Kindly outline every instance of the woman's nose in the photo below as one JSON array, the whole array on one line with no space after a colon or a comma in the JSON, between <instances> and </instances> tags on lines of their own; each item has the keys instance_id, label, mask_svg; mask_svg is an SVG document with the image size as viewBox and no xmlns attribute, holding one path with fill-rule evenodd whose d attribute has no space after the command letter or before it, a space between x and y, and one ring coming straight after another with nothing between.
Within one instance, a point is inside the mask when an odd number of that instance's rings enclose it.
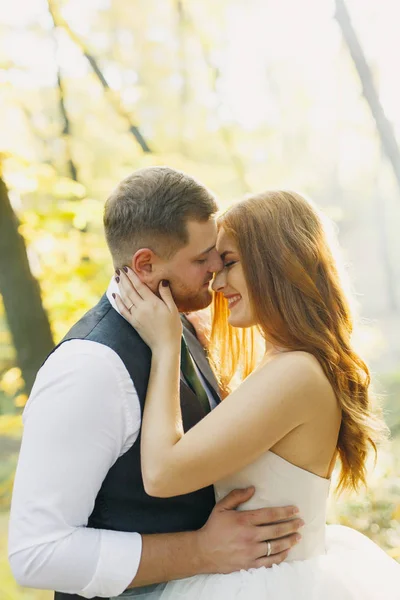
<instances>
[{"instance_id":1,"label":"woman's nose","mask_svg":"<svg viewBox=\"0 0 400 600\"><path fill-rule=\"evenodd\" d=\"M221 292L225 286L225 276L224 271L221 271L217 273L216 274L213 281L212 286L213 291L217 292Z\"/></svg>"},{"instance_id":2,"label":"woman's nose","mask_svg":"<svg viewBox=\"0 0 400 600\"><path fill-rule=\"evenodd\" d=\"M214 249L214 250L210 255L210 271L213 273L217 273L223 269L223 262L220 255L216 249Z\"/></svg>"}]
</instances>

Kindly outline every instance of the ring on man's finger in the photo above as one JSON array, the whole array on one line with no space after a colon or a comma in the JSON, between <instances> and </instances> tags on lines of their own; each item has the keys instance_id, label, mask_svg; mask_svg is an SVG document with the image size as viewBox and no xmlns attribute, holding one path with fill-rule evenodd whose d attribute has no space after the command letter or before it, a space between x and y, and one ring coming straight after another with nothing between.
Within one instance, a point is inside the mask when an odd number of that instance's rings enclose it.
<instances>
[{"instance_id":1,"label":"ring on man's finger","mask_svg":"<svg viewBox=\"0 0 400 600\"><path fill-rule=\"evenodd\" d=\"M127 309L129 313L131 312L131 308L135 305L134 304L133 302Z\"/></svg>"},{"instance_id":2,"label":"ring on man's finger","mask_svg":"<svg viewBox=\"0 0 400 600\"><path fill-rule=\"evenodd\" d=\"M271 543L270 541L266 541L267 545L267 550L266 557L269 557L271 555L272 551Z\"/></svg>"}]
</instances>

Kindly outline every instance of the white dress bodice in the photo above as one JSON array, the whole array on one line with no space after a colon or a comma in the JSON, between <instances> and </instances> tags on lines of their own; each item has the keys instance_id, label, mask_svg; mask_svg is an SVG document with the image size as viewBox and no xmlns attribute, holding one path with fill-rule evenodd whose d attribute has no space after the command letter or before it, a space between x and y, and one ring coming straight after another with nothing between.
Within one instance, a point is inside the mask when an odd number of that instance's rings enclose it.
<instances>
[{"instance_id":1,"label":"white dress bodice","mask_svg":"<svg viewBox=\"0 0 400 600\"><path fill-rule=\"evenodd\" d=\"M291 549L287 558L282 562L269 568L262 567L225 574L204 574L170 582L164 587L158 587L146 596L146 600L259 600L277 599L282 600L400 600L400 565L391 558L369 539L353 529L337 525L326 525L325 519L330 480L318 476L291 463L269 450L248 466L215 484L217 502L235 488L255 487L255 494L249 501L241 506L241 510L296 505L305 524L301 530L302 540Z\"/></svg>"},{"instance_id":2,"label":"white dress bodice","mask_svg":"<svg viewBox=\"0 0 400 600\"><path fill-rule=\"evenodd\" d=\"M294 465L271 451L262 454L258 459L235 474L224 479L215 484L216 501L220 500L232 490L238 488L255 487L255 495L239 508L243 510L294 505L299 508L299 514L306 524L300 531L302 537L301 541L292 548L287 561L302 560L314 557L325 553L326 547L326 510L330 484L330 480L321 477Z\"/></svg>"}]
</instances>

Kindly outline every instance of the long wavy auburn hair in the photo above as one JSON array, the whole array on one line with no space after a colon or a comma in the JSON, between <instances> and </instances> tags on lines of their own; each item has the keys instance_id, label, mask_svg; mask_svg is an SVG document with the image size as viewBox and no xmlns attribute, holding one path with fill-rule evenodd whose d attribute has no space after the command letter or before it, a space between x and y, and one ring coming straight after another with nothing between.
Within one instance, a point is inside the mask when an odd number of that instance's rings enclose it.
<instances>
[{"instance_id":1,"label":"long wavy auburn hair","mask_svg":"<svg viewBox=\"0 0 400 600\"><path fill-rule=\"evenodd\" d=\"M377 442L385 436L386 428L380 416L373 410L369 393L370 375L367 365L353 349L351 343L353 322L350 310L321 218L312 204L297 193L285 191L271 191L249 197L235 205L220 218L219 224L234 240L237 246L257 327L264 339L279 347L308 352L318 360L334 391L343 413L337 446L341 467L337 490L352 488L357 490L360 484L366 484L366 461L369 445L377 452ZM232 380L240 365L242 377L246 377L255 368L256 358L254 328L241 329L230 326L227 319L229 314L227 301L221 293L214 293L213 322L210 353L220 380L222 390L228 391Z\"/></svg>"}]
</instances>

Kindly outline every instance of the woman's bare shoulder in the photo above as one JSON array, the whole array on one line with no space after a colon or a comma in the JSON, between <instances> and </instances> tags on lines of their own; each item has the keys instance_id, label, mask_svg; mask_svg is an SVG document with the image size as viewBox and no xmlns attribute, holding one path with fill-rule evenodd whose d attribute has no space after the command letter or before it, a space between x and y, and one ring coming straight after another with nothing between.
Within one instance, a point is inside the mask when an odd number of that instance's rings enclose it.
<instances>
[{"instance_id":1,"label":"woman's bare shoulder","mask_svg":"<svg viewBox=\"0 0 400 600\"><path fill-rule=\"evenodd\" d=\"M316 357L310 353L305 351L283 351L275 354L266 364L269 365L274 365L280 369L291 369L294 375L304 374L309 377L315 378L320 377L326 377L320 363Z\"/></svg>"},{"instance_id":2,"label":"woman's bare shoulder","mask_svg":"<svg viewBox=\"0 0 400 600\"><path fill-rule=\"evenodd\" d=\"M300 394L307 397L311 401L318 397L332 399L334 395L332 386L324 372L322 367L317 358L310 353L303 351L291 351L278 353L265 365L265 383L268 387L268 380L274 379L279 385L288 390L290 394L296 396Z\"/></svg>"}]
</instances>

